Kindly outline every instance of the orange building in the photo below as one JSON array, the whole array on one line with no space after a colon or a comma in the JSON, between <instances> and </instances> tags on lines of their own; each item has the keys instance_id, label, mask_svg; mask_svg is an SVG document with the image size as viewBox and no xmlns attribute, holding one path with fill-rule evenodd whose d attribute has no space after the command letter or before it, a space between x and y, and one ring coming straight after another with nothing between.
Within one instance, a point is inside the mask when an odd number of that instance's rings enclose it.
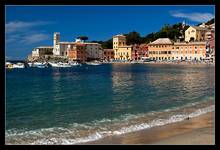
<instances>
[{"instance_id":1,"label":"orange building","mask_svg":"<svg viewBox=\"0 0 220 150\"><path fill-rule=\"evenodd\" d=\"M206 42L191 42L187 43L183 42L175 42L173 46L172 54L172 58L173 58L177 60L201 60L205 58L206 56Z\"/></svg>"},{"instance_id":2,"label":"orange building","mask_svg":"<svg viewBox=\"0 0 220 150\"><path fill-rule=\"evenodd\" d=\"M67 54L67 58L68 56L69 60L76 61L85 62L87 59L86 49L86 45L84 44L70 44L72 45L68 45Z\"/></svg>"},{"instance_id":3,"label":"orange building","mask_svg":"<svg viewBox=\"0 0 220 150\"><path fill-rule=\"evenodd\" d=\"M168 38L160 38L155 41L151 43L148 44L149 56L151 58L155 60L197 60L201 60L205 58L206 56L206 42L174 42L172 41Z\"/></svg>"},{"instance_id":4,"label":"orange building","mask_svg":"<svg viewBox=\"0 0 220 150\"><path fill-rule=\"evenodd\" d=\"M114 49L104 49L104 59L110 61L108 60L114 59Z\"/></svg>"}]
</instances>

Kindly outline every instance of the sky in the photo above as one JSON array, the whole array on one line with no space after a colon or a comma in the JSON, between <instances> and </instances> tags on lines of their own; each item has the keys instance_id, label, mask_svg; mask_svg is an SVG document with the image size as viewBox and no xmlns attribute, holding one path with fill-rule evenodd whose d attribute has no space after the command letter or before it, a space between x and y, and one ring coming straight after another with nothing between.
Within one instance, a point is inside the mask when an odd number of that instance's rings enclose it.
<instances>
[{"instance_id":1,"label":"sky","mask_svg":"<svg viewBox=\"0 0 220 150\"><path fill-rule=\"evenodd\" d=\"M198 5L189 6L191 5L181 6L179 5L165 6L101 6L32 6L18 6L6 5L5 22L5 49L6 59L25 59L31 52L33 48L40 46L53 46L53 32L60 32L60 36L61 41L74 41L76 37L81 35L88 36L89 40L104 41L112 38L113 35L120 34L124 34L133 31L139 32L141 36L145 36L150 33L159 31L161 27L167 24L173 24L185 21L186 24L191 25L197 25L198 23L205 22L215 17L214 5Z\"/></svg>"}]
</instances>

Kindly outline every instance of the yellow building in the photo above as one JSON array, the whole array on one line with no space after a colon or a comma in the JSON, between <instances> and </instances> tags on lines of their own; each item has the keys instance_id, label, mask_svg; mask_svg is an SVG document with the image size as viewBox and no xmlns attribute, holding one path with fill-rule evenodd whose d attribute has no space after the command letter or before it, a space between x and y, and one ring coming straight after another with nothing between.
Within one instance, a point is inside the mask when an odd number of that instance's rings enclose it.
<instances>
[{"instance_id":1,"label":"yellow building","mask_svg":"<svg viewBox=\"0 0 220 150\"><path fill-rule=\"evenodd\" d=\"M132 54L132 47L133 46L129 45L130 46L126 45L126 36L122 35L115 35L117 36L113 36L113 43L114 55L115 53L114 58L116 60L124 60L126 61L131 60Z\"/></svg>"},{"instance_id":2,"label":"yellow building","mask_svg":"<svg viewBox=\"0 0 220 150\"><path fill-rule=\"evenodd\" d=\"M172 50L173 45L173 41L172 41L168 38L160 38L156 40L155 41L148 44L148 47L149 57L153 59L154 60L171 60L172 56L171 52Z\"/></svg>"},{"instance_id":3,"label":"yellow building","mask_svg":"<svg viewBox=\"0 0 220 150\"><path fill-rule=\"evenodd\" d=\"M124 60L128 61L131 60L132 50L132 46L119 46L117 50L116 49L117 52L115 54L115 59L118 60Z\"/></svg>"},{"instance_id":4,"label":"yellow building","mask_svg":"<svg viewBox=\"0 0 220 150\"><path fill-rule=\"evenodd\" d=\"M194 26L190 26L185 32L185 41L188 42L191 40L189 39L194 39L196 41L204 41L205 39L206 31L207 33L207 28L203 27Z\"/></svg>"}]
</instances>

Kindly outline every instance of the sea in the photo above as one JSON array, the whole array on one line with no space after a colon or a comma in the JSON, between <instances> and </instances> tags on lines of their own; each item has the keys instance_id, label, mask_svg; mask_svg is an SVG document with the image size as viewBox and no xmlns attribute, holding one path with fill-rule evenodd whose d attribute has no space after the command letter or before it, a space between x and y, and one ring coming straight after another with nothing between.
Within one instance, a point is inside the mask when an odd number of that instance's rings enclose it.
<instances>
[{"instance_id":1,"label":"sea","mask_svg":"<svg viewBox=\"0 0 220 150\"><path fill-rule=\"evenodd\" d=\"M5 144L9 145L13 144L18 145L36 145L58 145L81 144L101 139L108 136L119 135L144 129L150 129L157 126L161 126L172 123L182 121L189 117L196 117L206 113L215 111L215 67L206 65L188 65L166 64L104 64L96 66L88 65L76 66L69 68L40 68L6 69L5 85L6 89L5 104L6 109L5 114L6 118L5 123Z\"/></svg>"}]
</instances>

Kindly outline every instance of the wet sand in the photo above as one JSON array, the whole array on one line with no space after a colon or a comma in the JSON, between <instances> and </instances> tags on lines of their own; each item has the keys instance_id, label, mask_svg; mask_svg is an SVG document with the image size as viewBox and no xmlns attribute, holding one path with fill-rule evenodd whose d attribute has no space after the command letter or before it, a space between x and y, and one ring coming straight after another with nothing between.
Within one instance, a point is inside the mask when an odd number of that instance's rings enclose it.
<instances>
[{"instance_id":1,"label":"wet sand","mask_svg":"<svg viewBox=\"0 0 220 150\"><path fill-rule=\"evenodd\" d=\"M170 124L163 126L154 127L150 129L147 129L135 132L128 133L121 135L117 135L106 137L102 139L96 141L85 143L82 144L102 144L100 145L107 144L135 144L168 145L214 145L215 143L215 112L211 112L206 114L193 118L188 119L190 120L185 120L181 122Z\"/></svg>"}]
</instances>

